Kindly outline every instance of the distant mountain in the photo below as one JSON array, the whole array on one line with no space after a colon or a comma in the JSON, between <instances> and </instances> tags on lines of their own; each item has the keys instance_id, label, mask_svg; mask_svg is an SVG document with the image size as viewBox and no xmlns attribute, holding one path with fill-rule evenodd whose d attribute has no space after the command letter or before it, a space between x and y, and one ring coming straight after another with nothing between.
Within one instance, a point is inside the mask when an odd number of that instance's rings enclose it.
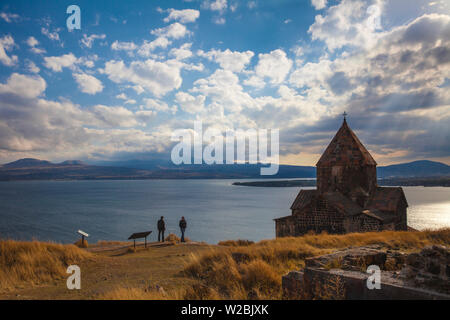
<instances>
[{"instance_id":1,"label":"distant mountain","mask_svg":"<svg viewBox=\"0 0 450 320\"><path fill-rule=\"evenodd\" d=\"M54 163L42 160L27 158L8 163L0 167L0 181L21 180L75 180L98 179L142 179L151 178L151 172L149 171L130 168L99 166L88 165L78 160L71 160L58 163Z\"/></svg>"},{"instance_id":2,"label":"distant mountain","mask_svg":"<svg viewBox=\"0 0 450 320\"><path fill-rule=\"evenodd\" d=\"M137 160L101 162L96 163L106 166L116 166L133 168L160 172L174 170L180 173L183 172L191 175L195 172L203 178L213 177L242 178L316 178L316 168L312 166L302 166L280 165L278 174L274 176L260 176L260 164L253 165L249 164L223 165L183 165L177 166L170 162L156 159L150 160ZM378 178L407 177L423 177L450 176L450 166L443 163L426 160L421 160L408 163L377 167Z\"/></svg>"},{"instance_id":3,"label":"distant mountain","mask_svg":"<svg viewBox=\"0 0 450 320\"><path fill-rule=\"evenodd\" d=\"M38 167L51 166L55 166L51 162L43 160L41 160L30 158L25 158L9 163L3 165L2 168L27 168Z\"/></svg>"},{"instance_id":4,"label":"distant mountain","mask_svg":"<svg viewBox=\"0 0 450 320\"><path fill-rule=\"evenodd\" d=\"M135 160L115 162L98 162L94 165L85 163L79 160L69 160L59 163L53 163L48 161L29 158L25 158L0 166L0 180L61 180L70 179L75 180L98 179L209 179L213 178L220 179L256 179L263 178L267 179L292 178L316 178L316 168L311 166L300 166L280 165L278 174L271 176L260 176L260 168L267 165L255 164L211 165L183 165L177 166L168 161L154 160L149 161L141 160ZM413 162L382 167L378 167L378 178L444 177L450 176L450 166L437 162L423 160Z\"/></svg>"},{"instance_id":5,"label":"distant mountain","mask_svg":"<svg viewBox=\"0 0 450 320\"><path fill-rule=\"evenodd\" d=\"M407 163L392 165L377 168L377 173L378 177L382 178L401 177L425 177L446 176L450 176L450 166L443 163L426 160L416 161Z\"/></svg>"}]
</instances>

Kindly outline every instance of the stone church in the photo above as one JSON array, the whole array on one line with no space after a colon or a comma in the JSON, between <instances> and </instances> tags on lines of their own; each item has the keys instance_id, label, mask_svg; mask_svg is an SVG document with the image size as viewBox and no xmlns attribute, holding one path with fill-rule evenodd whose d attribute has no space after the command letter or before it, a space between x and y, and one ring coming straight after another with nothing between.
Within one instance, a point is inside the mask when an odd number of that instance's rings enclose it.
<instances>
[{"instance_id":1,"label":"stone church","mask_svg":"<svg viewBox=\"0 0 450 320\"><path fill-rule=\"evenodd\" d=\"M377 186L376 162L348 125L344 116L343 124L336 134L316 165L317 177L317 190L301 190L291 206L292 215L275 219L277 237L292 236L298 236L311 231L318 233L325 231L329 233L340 233L391 230L407 230L407 217L406 210L408 206L402 187L381 187Z\"/></svg>"}]
</instances>

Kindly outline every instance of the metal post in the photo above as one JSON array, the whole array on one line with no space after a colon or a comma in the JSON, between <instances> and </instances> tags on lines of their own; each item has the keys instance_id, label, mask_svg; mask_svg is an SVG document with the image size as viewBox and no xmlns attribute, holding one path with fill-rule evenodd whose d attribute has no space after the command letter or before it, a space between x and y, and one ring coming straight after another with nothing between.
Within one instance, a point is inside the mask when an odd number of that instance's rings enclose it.
<instances>
[{"instance_id":1,"label":"metal post","mask_svg":"<svg viewBox=\"0 0 450 320\"><path fill-rule=\"evenodd\" d=\"M136 247L136 240L134 238L134 250Z\"/></svg>"}]
</instances>

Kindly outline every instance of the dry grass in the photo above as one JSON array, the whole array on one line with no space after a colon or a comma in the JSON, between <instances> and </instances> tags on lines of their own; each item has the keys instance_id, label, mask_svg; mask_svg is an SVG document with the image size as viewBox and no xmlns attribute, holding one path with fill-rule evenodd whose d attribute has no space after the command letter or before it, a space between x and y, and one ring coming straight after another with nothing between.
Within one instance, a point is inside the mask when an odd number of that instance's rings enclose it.
<instances>
[{"instance_id":1,"label":"dry grass","mask_svg":"<svg viewBox=\"0 0 450 320\"><path fill-rule=\"evenodd\" d=\"M67 266L78 263L83 260L92 257L91 254L73 245L65 245L50 243L46 243L34 241L30 242L23 242L7 240L5 241L0 241L0 290L5 290L12 289L20 285L25 284L28 286L52 281L67 276L66 272Z\"/></svg>"},{"instance_id":2,"label":"dry grass","mask_svg":"<svg viewBox=\"0 0 450 320\"><path fill-rule=\"evenodd\" d=\"M240 239L238 240L232 240L220 241L218 244L218 245L223 246L229 246L233 247L242 246L247 246L253 244L254 244L254 242L249 240L244 240Z\"/></svg>"},{"instance_id":3,"label":"dry grass","mask_svg":"<svg viewBox=\"0 0 450 320\"><path fill-rule=\"evenodd\" d=\"M82 241L81 239L79 240L78 241L74 243L74 245L80 248L88 248L89 246L88 241L86 240Z\"/></svg>"},{"instance_id":4,"label":"dry grass","mask_svg":"<svg viewBox=\"0 0 450 320\"><path fill-rule=\"evenodd\" d=\"M216 299L218 294L222 299L278 299L282 298L281 285L281 276L290 270L303 268L305 258L328 253L340 249L351 247L378 244L386 248L396 248L405 251L416 251L428 245L435 244L450 245L450 228L436 231L412 232L387 231L383 232L355 233L343 235L331 235L324 233L318 235L310 234L300 237L291 237L262 241L251 245L233 246L220 250L216 249L198 256L193 256L191 263L185 267L184 273L188 276L198 280L212 293L211 298L204 294L190 297L194 299ZM329 293L323 293L324 297Z\"/></svg>"},{"instance_id":5,"label":"dry grass","mask_svg":"<svg viewBox=\"0 0 450 320\"><path fill-rule=\"evenodd\" d=\"M120 287L99 296L98 299L103 300L179 300L183 299L184 295L184 291L178 290L166 292L162 289L152 288L145 289L141 288L128 288Z\"/></svg>"}]
</instances>

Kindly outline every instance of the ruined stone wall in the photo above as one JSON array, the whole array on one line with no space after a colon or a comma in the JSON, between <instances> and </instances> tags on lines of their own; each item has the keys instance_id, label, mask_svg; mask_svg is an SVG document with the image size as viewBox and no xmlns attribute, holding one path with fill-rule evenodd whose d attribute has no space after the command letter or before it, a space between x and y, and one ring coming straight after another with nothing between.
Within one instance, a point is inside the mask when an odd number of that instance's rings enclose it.
<instances>
[{"instance_id":1,"label":"ruined stone wall","mask_svg":"<svg viewBox=\"0 0 450 320\"><path fill-rule=\"evenodd\" d=\"M397 210L398 219L395 228L395 230L404 230L406 231L408 229L407 224L407 209L405 205L399 205L399 207Z\"/></svg>"},{"instance_id":2,"label":"ruined stone wall","mask_svg":"<svg viewBox=\"0 0 450 320\"><path fill-rule=\"evenodd\" d=\"M276 230L276 237L281 237L294 236L295 225L294 220L292 216L288 217L287 217L275 220Z\"/></svg>"},{"instance_id":3,"label":"ruined stone wall","mask_svg":"<svg viewBox=\"0 0 450 320\"><path fill-rule=\"evenodd\" d=\"M364 232L375 231L379 231L383 230L381 221L371 217L369 217L363 214L359 214L361 215L354 216L350 218L352 226L351 225L351 230L348 230L348 232Z\"/></svg>"},{"instance_id":4,"label":"ruined stone wall","mask_svg":"<svg viewBox=\"0 0 450 320\"><path fill-rule=\"evenodd\" d=\"M343 215L339 213L329 206L325 200L319 198L311 203L309 206L300 211L294 209L293 215L295 219L295 235L299 235L304 234L311 230L317 233L324 231L331 233L344 233L345 231L343 223L344 219Z\"/></svg>"}]
</instances>

